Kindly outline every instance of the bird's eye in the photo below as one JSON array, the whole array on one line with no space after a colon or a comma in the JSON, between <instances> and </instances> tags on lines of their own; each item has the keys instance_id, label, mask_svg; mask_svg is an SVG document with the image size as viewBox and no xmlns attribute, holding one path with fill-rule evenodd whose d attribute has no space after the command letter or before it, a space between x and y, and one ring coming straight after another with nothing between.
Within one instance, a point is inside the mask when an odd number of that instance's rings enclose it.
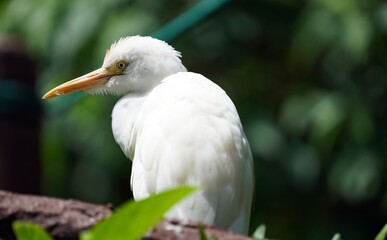
<instances>
[{"instance_id":1,"label":"bird's eye","mask_svg":"<svg viewBox=\"0 0 387 240\"><path fill-rule=\"evenodd\" d=\"M128 63L124 61L118 61L116 65L119 70L123 70L127 67Z\"/></svg>"}]
</instances>

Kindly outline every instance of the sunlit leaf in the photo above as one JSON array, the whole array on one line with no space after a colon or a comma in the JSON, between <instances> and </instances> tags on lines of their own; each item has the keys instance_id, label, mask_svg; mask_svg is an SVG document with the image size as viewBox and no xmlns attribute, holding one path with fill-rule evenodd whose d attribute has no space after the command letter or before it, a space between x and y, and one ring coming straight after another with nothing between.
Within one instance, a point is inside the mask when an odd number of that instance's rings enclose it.
<instances>
[{"instance_id":1,"label":"sunlit leaf","mask_svg":"<svg viewBox=\"0 0 387 240\"><path fill-rule=\"evenodd\" d=\"M262 225L259 225L253 234L252 238L254 239L252 240L261 240L265 239L266 225L264 224L260 224Z\"/></svg>"},{"instance_id":2,"label":"sunlit leaf","mask_svg":"<svg viewBox=\"0 0 387 240\"><path fill-rule=\"evenodd\" d=\"M387 236L387 223L378 234L375 239L376 240L385 240Z\"/></svg>"},{"instance_id":3,"label":"sunlit leaf","mask_svg":"<svg viewBox=\"0 0 387 240\"><path fill-rule=\"evenodd\" d=\"M167 211L176 203L193 192L197 188L189 187L181 187L176 189L167 191L137 202L131 201L128 202L118 209L112 216L96 225L93 228L88 234L82 235L82 240L126 240L139 239L150 228L159 222Z\"/></svg>"},{"instance_id":4,"label":"sunlit leaf","mask_svg":"<svg viewBox=\"0 0 387 240\"><path fill-rule=\"evenodd\" d=\"M333 240L342 240L341 235L339 233L335 233L332 239Z\"/></svg>"},{"instance_id":5,"label":"sunlit leaf","mask_svg":"<svg viewBox=\"0 0 387 240\"><path fill-rule=\"evenodd\" d=\"M14 222L12 226L15 234L17 238L17 240L53 240L53 238L43 229L39 226L35 224L26 222L25 222L18 221Z\"/></svg>"}]
</instances>

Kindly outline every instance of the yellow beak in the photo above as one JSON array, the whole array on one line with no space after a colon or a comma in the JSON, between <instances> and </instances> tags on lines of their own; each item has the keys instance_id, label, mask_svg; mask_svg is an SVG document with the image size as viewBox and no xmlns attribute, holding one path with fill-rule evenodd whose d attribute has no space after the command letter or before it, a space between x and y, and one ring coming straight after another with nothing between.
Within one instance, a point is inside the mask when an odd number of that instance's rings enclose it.
<instances>
[{"instance_id":1,"label":"yellow beak","mask_svg":"<svg viewBox=\"0 0 387 240\"><path fill-rule=\"evenodd\" d=\"M84 90L99 86L102 86L108 81L109 77L121 74L109 68L101 68L82 76L75 79L71 80L56 87L47 92L41 99L46 99L55 97L70 93L77 91Z\"/></svg>"}]
</instances>

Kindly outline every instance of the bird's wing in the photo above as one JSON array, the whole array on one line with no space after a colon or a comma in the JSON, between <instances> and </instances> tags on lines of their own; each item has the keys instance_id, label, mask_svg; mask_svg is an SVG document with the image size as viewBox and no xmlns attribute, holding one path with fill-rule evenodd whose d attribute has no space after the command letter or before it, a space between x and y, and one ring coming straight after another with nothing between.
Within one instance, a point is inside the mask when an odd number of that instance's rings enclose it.
<instances>
[{"instance_id":1,"label":"bird's wing","mask_svg":"<svg viewBox=\"0 0 387 240\"><path fill-rule=\"evenodd\" d=\"M180 219L196 220L221 226L227 228L233 225L247 225L249 217L253 187L252 160L250 148L241 126L240 120L234 105L224 91L214 83L201 75L192 73L178 73L167 78L149 94L142 107L136 121L137 138L134 154L131 182L134 195L137 200L162 191L182 185L198 186L202 189L198 193L179 204L168 215ZM247 223L232 223L239 216L244 219ZM246 226L240 226L236 228L246 228ZM239 229L235 231L245 231Z\"/></svg>"}]
</instances>

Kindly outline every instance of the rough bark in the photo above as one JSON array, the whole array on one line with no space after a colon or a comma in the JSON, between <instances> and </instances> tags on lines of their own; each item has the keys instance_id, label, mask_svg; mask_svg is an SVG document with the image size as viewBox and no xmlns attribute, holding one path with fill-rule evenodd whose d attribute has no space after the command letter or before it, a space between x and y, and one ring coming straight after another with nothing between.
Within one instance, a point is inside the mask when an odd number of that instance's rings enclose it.
<instances>
[{"instance_id":1,"label":"rough bark","mask_svg":"<svg viewBox=\"0 0 387 240\"><path fill-rule=\"evenodd\" d=\"M2 239L14 239L11 232L11 225L13 221L18 220L33 222L41 226L57 239L76 239L79 233L89 228L105 217L111 214L111 210L109 206L103 206L91 204L73 200L65 200L53 198L19 194L2 191L0 191L0 225L1 227L0 232Z\"/></svg>"},{"instance_id":2,"label":"rough bark","mask_svg":"<svg viewBox=\"0 0 387 240\"><path fill-rule=\"evenodd\" d=\"M105 217L109 216L112 212L112 207L108 205L98 205L72 200L66 200L54 198L12 193L4 191L0 191L0 239L8 240L9 239L15 239L12 233L11 225L14 220L21 220L35 223L46 229L55 239L66 240L78 239L79 233L91 227ZM248 240L250 238L226 231L216 227L208 225L200 225L193 223L184 223L177 221L164 220L147 233L144 239L153 240L158 240L165 239L176 240L183 239L187 240L194 239L200 239L199 234L199 229L202 228L205 232L209 239L236 240Z\"/></svg>"},{"instance_id":3,"label":"rough bark","mask_svg":"<svg viewBox=\"0 0 387 240\"><path fill-rule=\"evenodd\" d=\"M200 239L200 228L201 228L209 240L215 240L213 239L224 240L249 240L252 238L223 230L214 226L208 225L199 225L195 223L183 223L178 221L168 220L164 220L152 229L149 233L144 239L147 240L196 240Z\"/></svg>"}]
</instances>

